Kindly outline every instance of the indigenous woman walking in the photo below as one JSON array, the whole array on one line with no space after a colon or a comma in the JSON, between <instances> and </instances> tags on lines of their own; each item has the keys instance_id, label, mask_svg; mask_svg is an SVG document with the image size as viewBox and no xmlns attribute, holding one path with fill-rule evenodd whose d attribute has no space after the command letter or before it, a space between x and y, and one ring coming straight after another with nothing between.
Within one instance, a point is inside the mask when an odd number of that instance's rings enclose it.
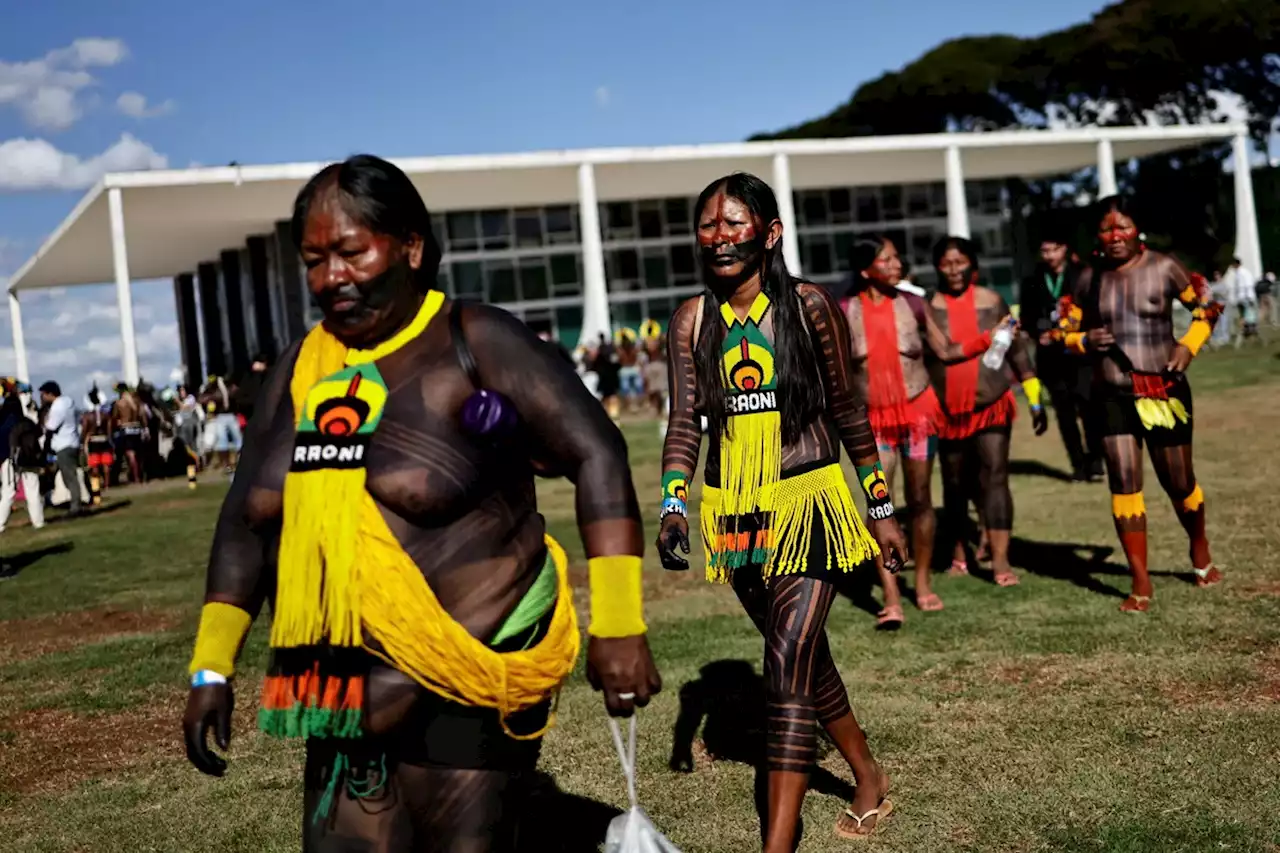
<instances>
[{"instance_id":1,"label":"indigenous woman walking","mask_svg":"<svg viewBox=\"0 0 1280 853\"><path fill-rule=\"evenodd\" d=\"M572 669L580 644L563 551L548 535L536 505L534 470L556 470L576 483L579 526L589 561L591 612L588 676L614 715L628 715L661 687L646 641L640 601L641 526L622 436L563 359L512 316L495 308L450 302L434 285L440 254L423 201L406 175L385 160L361 155L321 170L296 197L292 231L325 321L286 353L268 380L249 427L244 458L223 507L215 535L184 723L188 757L202 771L220 777L227 766L205 744L210 728L224 751L230 739L234 663L250 624L268 598L273 601L270 662L258 724L271 735L306 738L304 851L513 851L518 818L556 690Z\"/></svg>"},{"instance_id":2,"label":"indigenous woman walking","mask_svg":"<svg viewBox=\"0 0 1280 853\"><path fill-rule=\"evenodd\" d=\"M1142 240L1131 201L1121 196L1100 200L1094 212L1100 250L1094 267L1081 275L1076 300L1082 310L1082 329L1064 333L1064 344L1078 352L1096 353L1094 381L1100 400L1104 450L1112 501L1112 516L1132 574L1132 593L1121 605L1122 612L1147 612L1153 593L1147 562L1147 525L1143 492L1142 447L1145 442L1156 475L1189 537L1191 562L1198 587L1216 584L1223 578L1211 557L1206 531L1204 494L1196 479L1192 462L1193 415L1191 390L1185 371L1211 334L1222 308L1212 300L1204 278L1190 273L1174 257L1147 249ZM1178 300L1193 314L1190 328L1179 341L1173 337L1172 306Z\"/></svg>"},{"instance_id":3,"label":"indigenous woman walking","mask_svg":"<svg viewBox=\"0 0 1280 853\"><path fill-rule=\"evenodd\" d=\"M697 201L697 236L707 290L675 311L669 333L671 410L663 457L663 505L658 546L666 569L688 569L687 493L701 445L700 419L705 416L710 445L704 470L701 521L709 581L730 582L746 611L765 638L767 810L762 826L765 853L790 853L817 746L817 723L821 724L849 763L858 785L854 801L838 820L835 831L846 837L868 836L889 813L888 780L873 758L828 648L824 625L841 576L871 562L880 552L894 571L906 554L867 417L852 383L848 325L827 290L791 277L782 258L782 226L773 190L753 175L735 174L709 184ZM871 535L862 523L839 464L841 443L853 459L870 516Z\"/></svg>"},{"instance_id":4,"label":"indigenous woman walking","mask_svg":"<svg viewBox=\"0 0 1280 853\"><path fill-rule=\"evenodd\" d=\"M979 356L990 344L987 336L973 336L965 347L946 339L921 297L897 289L902 276L902 262L892 239L872 234L858 241L850 252L855 288L845 307L851 338L854 383L864 400L887 481L891 482L900 459L912 528L912 557L915 563L916 605L922 612L943 610L943 601L932 589L930 580L936 521L931 492L931 479L939 425L943 415L924 363L926 345L934 357L948 363ZM878 562L886 604L878 616L878 629L900 628L904 617L897 580Z\"/></svg>"},{"instance_id":5,"label":"indigenous woman walking","mask_svg":"<svg viewBox=\"0 0 1280 853\"><path fill-rule=\"evenodd\" d=\"M1002 587L1019 583L1008 558L1014 507L1008 483L1010 436L1016 408L1010 375L1003 360L994 369L974 355L956 364L930 361L930 377L946 412L939 432L947 535L943 541L953 548L952 573L968 574L968 555L964 539L968 505L976 476L979 516L989 550L995 582ZM931 301L935 321L945 334L968 352L982 353L999 327L1015 329L1007 305L998 293L978 284L979 267L976 247L966 238L945 237L933 248L933 262L939 276L939 289ZM1022 339L1013 339L1007 356L1027 398L1037 436L1045 432L1049 421L1041 403L1041 389Z\"/></svg>"}]
</instances>

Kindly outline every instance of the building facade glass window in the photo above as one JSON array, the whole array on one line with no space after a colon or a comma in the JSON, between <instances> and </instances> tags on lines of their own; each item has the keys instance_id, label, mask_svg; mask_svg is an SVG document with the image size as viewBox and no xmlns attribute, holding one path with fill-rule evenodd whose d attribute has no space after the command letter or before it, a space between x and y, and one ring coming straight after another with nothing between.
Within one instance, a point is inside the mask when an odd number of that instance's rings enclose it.
<instances>
[{"instance_id":1,"label":"building facade glass window","mask_svg":"<svg viewBox=\"0 0 1280 853\"><path fill-rule=\"evenodd\" d=\"M444 251L439 284L450 296L496 303L541 331L548 331L570 345L576 343L582 326L584 281L578 208L573 205L445 211L434 214L432 223ZM891 237L899 247L916 284L932 289L935 283L930 256L933 244L946 233L946 192L942 183L801 189L793 197L804 277L827 284L850 274L849 253L859 235L879 232ZM604 202L600 206L600 230L613 326L634 328L652 318L665 326L680 302L701 291L694 237L693 196ZM966 183L972 235L981 248L984 280L1014 301L1011 233L1006 193L1000 181Z\"/></svg>"}]
</instances>

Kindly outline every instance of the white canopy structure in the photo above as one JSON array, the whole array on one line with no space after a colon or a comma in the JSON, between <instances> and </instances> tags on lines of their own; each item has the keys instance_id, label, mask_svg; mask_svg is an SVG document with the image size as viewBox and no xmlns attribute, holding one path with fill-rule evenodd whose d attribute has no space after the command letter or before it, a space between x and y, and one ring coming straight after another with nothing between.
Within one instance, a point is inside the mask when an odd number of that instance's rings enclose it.
<instances>
[{"instance_id":1,"label":"white canopy structure","mask_svg":"<svg viewBox=\"0 0 1280 853\"><path fill-rule=\"evenodd\" d=\"M714 177L736 170L750 171L769 179L778 196L785 228L785 255L794 272L801 268L792 192L829 187L944 182L948 233L969 236L969 213L965 201L965 182L996 178L1052 176L1096 166L1102 194L1115 192L1114 162L1230 139L1234 141L1237 254L1247 268L1262 271L1245 127L1240 125L1098 128L775 141L641 148L620 148L514 154L409 158L394 161L414 180L432 212L487 208L563 204L577 206L581 249L583 338L610 331L610 306L598 209L603 202L690 195ZM8 284L18 377L29 381L18 296L26 290L115 282L123 343L123 378L132 385L140 378L133 323L131 280L179 276L258 235L273 233L279 221L288 218L296 192L323 163L296 163L108 174L89 192Z\"/></svg>"}]
</instances>

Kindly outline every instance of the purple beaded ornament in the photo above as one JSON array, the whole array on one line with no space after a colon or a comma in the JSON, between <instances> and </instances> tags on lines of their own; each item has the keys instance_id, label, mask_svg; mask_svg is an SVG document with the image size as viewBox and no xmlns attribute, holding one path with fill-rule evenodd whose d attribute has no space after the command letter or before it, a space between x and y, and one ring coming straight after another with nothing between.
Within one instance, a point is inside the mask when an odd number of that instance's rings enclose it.
<instances>
[{"instance_id":1,"label":"purple beaded ornament","mask_svg":"<svg viewBox=\"0 0 1280 853\"><path fill-rule=\"evenodd\" d=\"M460 423L464 432L477 438L496 440L505 438L514 432L518 419L514 404L500 393L484 389L481 384L477 366L462 329L460 303L455 301L450 310L449 318L455 352L460 364L472 385L477 388L463 403L460 414Z\"/></svg>"},{"instance_id":2,"label":"purple beaded ornament","mask_svg":"<svg viewBox=\"0 0 1280 853\"><path fill-rule=\"evenodd\" d=\"M463 403L460 417L463 430L473 436L487 438L500 438L510 434L514 430L517 420L516 412L510 401L497 392L481 389L470 395Z\"/></svg>"}]
</instances>

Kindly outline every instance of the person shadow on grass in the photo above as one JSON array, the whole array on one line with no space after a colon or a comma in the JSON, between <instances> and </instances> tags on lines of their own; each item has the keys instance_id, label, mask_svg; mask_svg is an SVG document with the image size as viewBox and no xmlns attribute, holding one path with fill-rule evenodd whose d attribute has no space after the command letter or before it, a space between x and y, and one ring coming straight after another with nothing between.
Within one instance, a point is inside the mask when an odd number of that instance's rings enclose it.
<instances>
[{"instance_id":1,"label":"person shadow on grass","mask_svg":"<svg viewBox=\"0 0 1280 853\"><path fill-rule=\"evenodd\" d=\"M717 760L746 764L754 769L754 798L763 840L767 831L767 768L765 762L765 714L766 694L763 677L745 660L723 659L708 663L700 669L699 677L684 684L679 693L679 713L675 724L669 766L674 772L691 773L709 769ZM816 764L810 775L809 790L851 802L854 786ZM819 739L818 761L824 759L834 748L823 731ZM799 845L804 830L800 823L794 844Z\"/></svg>"},{"instance_id":2,"label":"person shadow on grass","mask_svg":"<svg viewBox=\"0 0 1280 853\"><path fill-rule=\"evenodd\" d=\"M520 836L517 848L520 853L596 853L604 842L609 824L612 820L623 812L615 807L589 798L571 794L561 789L551 775L535 770L520 827Z\"/></svg>"},{"instance_id":3,"label":"person shadow on grass","mask_svg":"<svg viewBox=\"0 0 1280 853\"><path fill-rule=\"evenodd\" d=\"M1127 564L1113 562L1109 559L1116 551L1115 547L1076 543L1054 543L1029 540L1014 536L1011 540L1009 554L1011 565L1036 575L1057 580L1064 580L1084 589L1105 596L1124 599L1128 593L1099 579L1096 575L1129 579L1130 573ZM1197 577L1190 571L1150 571L1153 577L1168 577L1194 584Z\"/></svg>"}]
</instances>

